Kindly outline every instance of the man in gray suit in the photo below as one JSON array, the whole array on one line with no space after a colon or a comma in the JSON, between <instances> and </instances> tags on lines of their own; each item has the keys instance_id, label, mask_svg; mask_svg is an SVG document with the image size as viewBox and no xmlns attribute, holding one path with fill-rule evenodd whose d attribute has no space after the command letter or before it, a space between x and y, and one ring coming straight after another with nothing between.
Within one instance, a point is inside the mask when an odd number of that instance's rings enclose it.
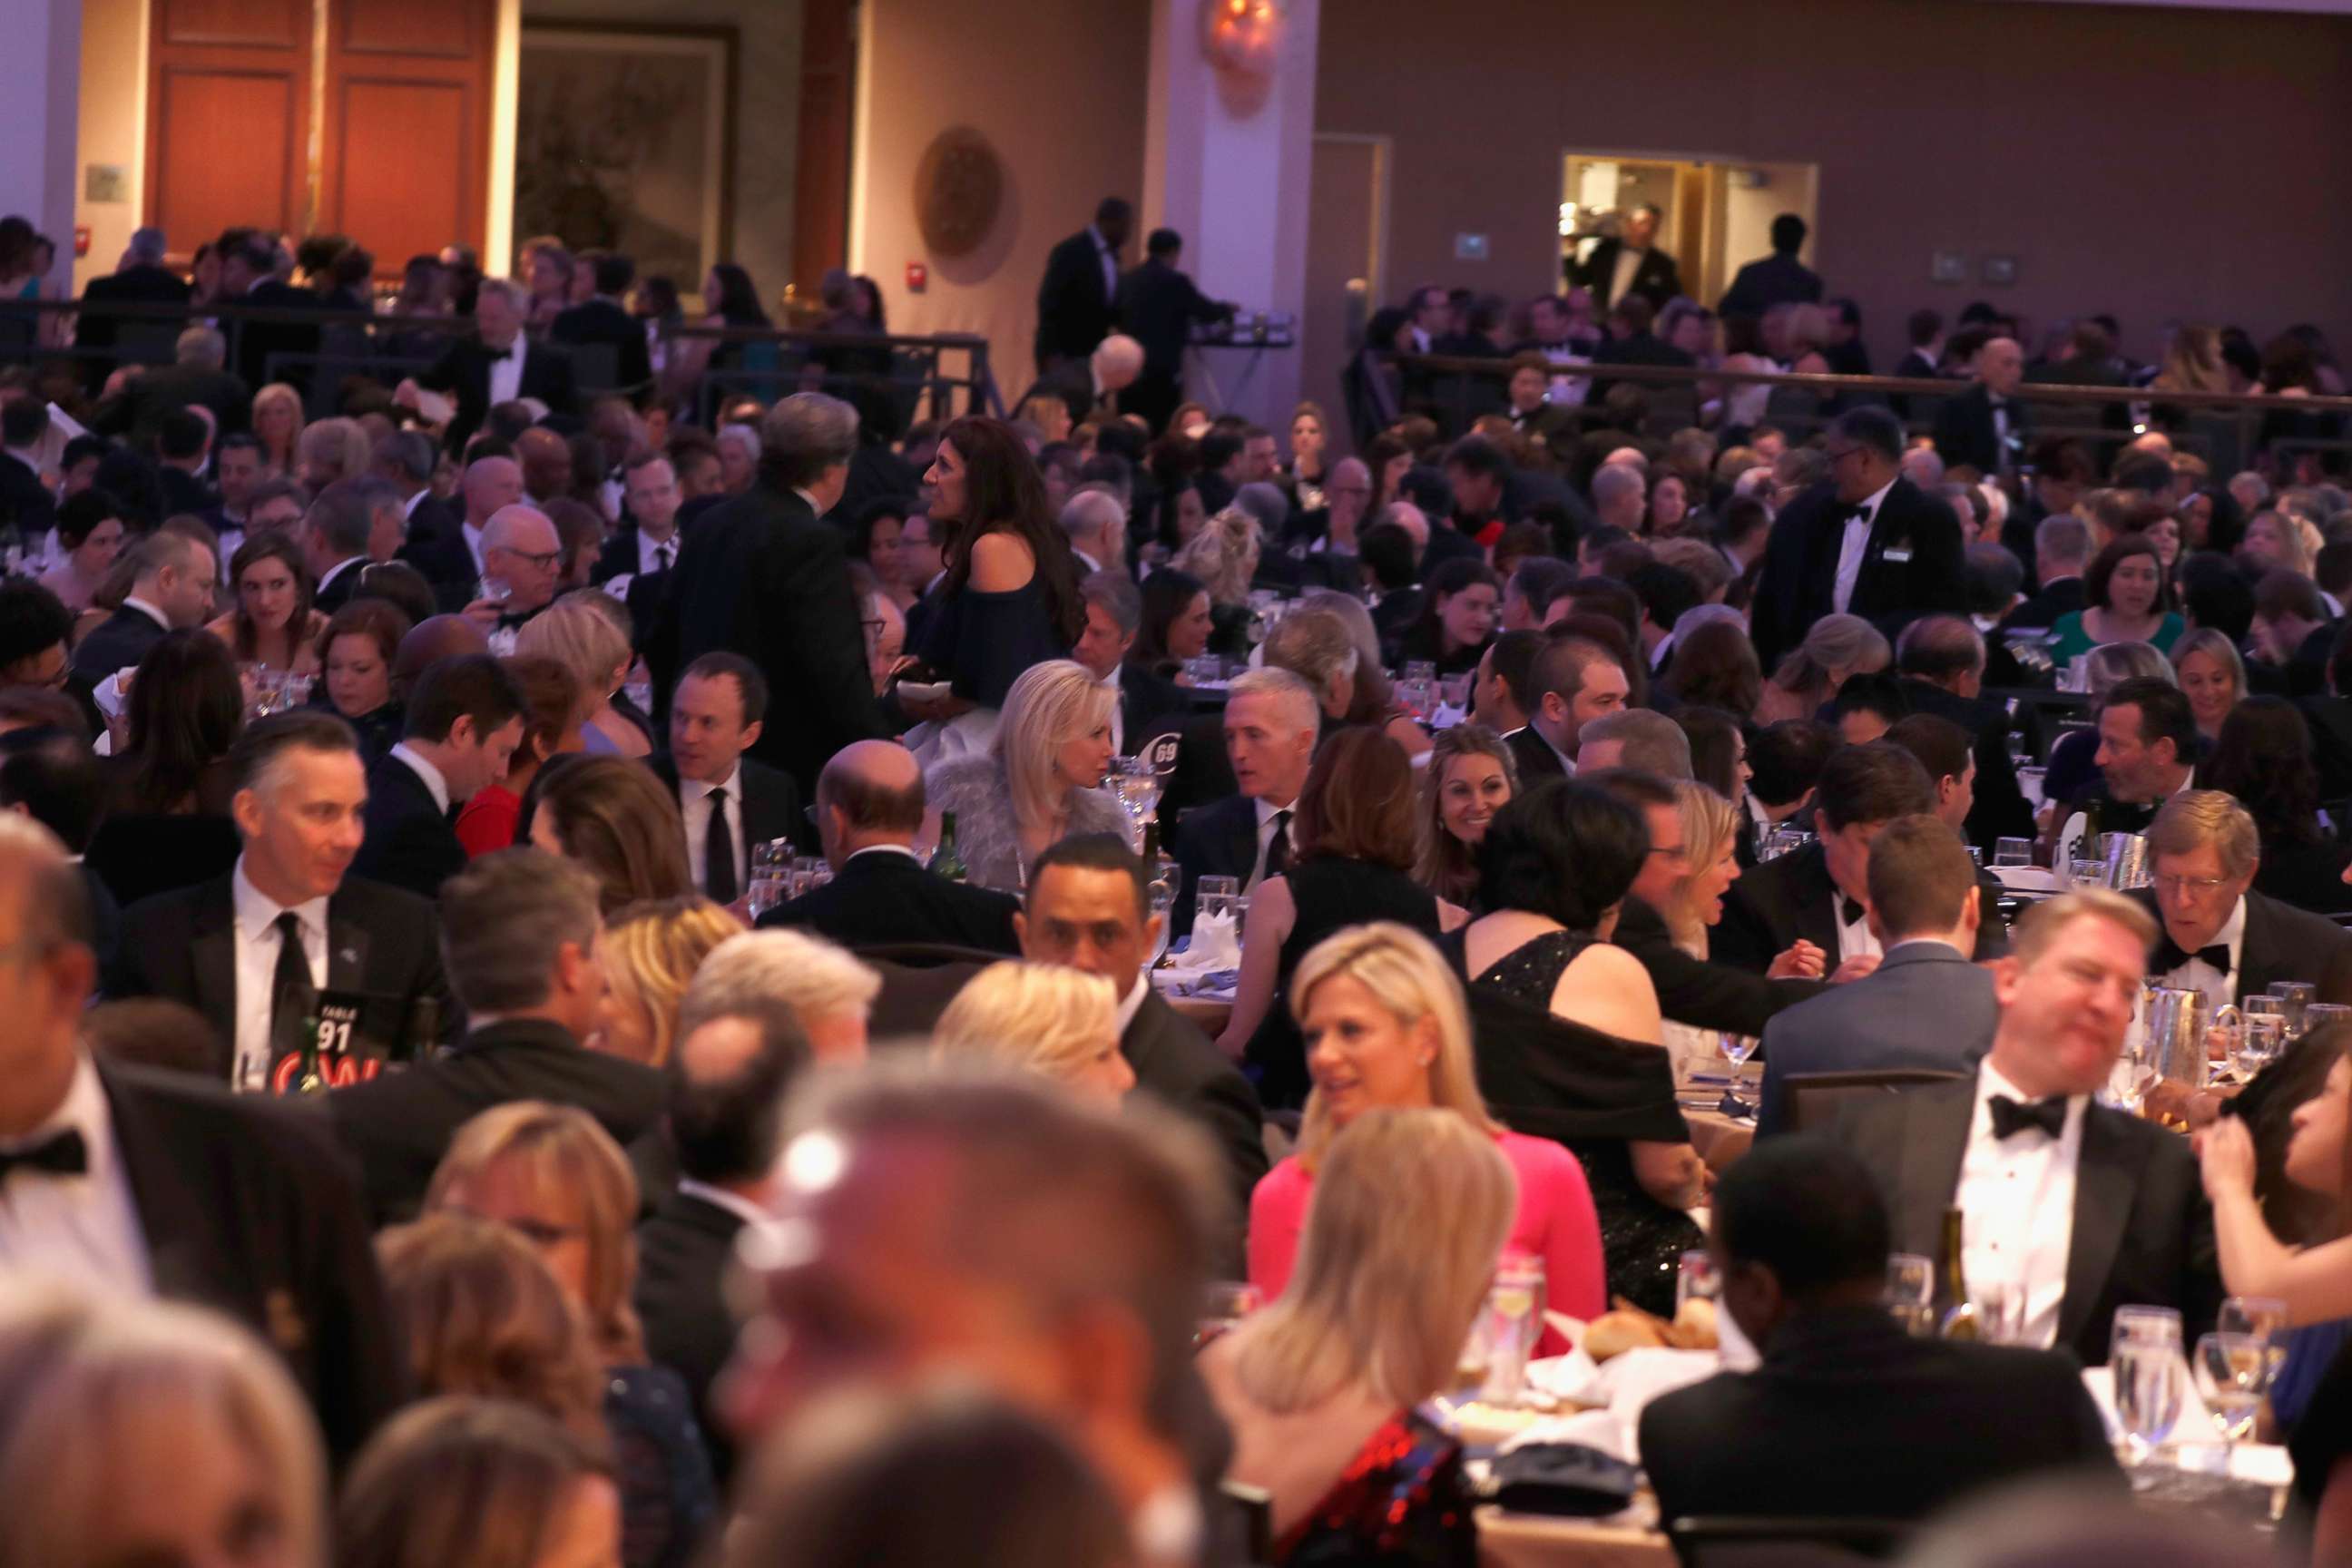
<instances>
[{"instance_id":1,"label":"man in gray suit","mask_svg":"<svg viewBox=\"0 0 2352 1568\"><path fill-rule=\"evenodd\" d=\"M1795 1075L1902 1068L1967 1071L1990 1045L2000 1014L1990 973L1970 961L1983 912L1973 863L1956 831L1934 816L1922 815L1891 820L1873 842L1867 878L1866 921L1885 953L1875 973L1773 1016L1761 1037L1765 1068L1758 1136L1790 1130L1789 1080Z\"/></svg>"}]
</instances>

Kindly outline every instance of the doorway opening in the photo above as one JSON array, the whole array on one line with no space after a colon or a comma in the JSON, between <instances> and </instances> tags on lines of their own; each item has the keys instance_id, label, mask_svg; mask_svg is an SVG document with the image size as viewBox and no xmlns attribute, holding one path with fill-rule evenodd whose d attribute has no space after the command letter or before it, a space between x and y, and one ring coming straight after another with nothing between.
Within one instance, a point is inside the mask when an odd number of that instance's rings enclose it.
<instances>
[{"instance_id":1,"label":"doorway opening","mask_svg":"<svg viewBox=\"0 0 2352 1568\"><path fill-rule=\"evenodd\" d=\"M1810 234L1800 258L1812 267L1817 226L1818 164L1756 161L1710 155L1702 157L1570 151L1565 154L1558 217L1562 279L1604 238L1618 235L1624 219L1641 205L1655 205L1661 220L1653 244L1675 258L1685 294L1709 307L1720 298L1741 265L1769 254L1769 229L1774 217L1790 212L1803 217Z\"/></svg>"}]
</instances>

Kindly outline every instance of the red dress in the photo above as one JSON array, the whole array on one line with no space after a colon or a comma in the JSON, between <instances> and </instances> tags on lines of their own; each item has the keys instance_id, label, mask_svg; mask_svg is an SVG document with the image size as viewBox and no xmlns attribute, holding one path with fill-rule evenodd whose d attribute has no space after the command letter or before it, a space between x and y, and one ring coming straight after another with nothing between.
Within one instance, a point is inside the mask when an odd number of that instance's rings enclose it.
<instances>
[{"instance_id":1,"label":"red dress","mask_svg":"<svg viewBox=\"0 0 2352 1568\"><path fill-rule=\"evenodd\" d=\"M1320 1568L1324 1565L1393 1564L1400 1568L1471 1568L1477 1559L1472 1505L1462 1471L1460 1444L1412 1413L1399 1412L1366 1442L1337 1481L1271 1549L1272 1562L1282 1568Z\"/></svg>"},{"instance_id":2,"label":"red dress","mask_svg":"<svg viewBox=\"0 0 2352 1568\"><path fill-rule=\"evenodd\" d=\"M453 830L470 858L478 858L512 846L520 817L520 795L500 784L492 784L477 793L460 811Z\"/></svg>"}]
</instances>

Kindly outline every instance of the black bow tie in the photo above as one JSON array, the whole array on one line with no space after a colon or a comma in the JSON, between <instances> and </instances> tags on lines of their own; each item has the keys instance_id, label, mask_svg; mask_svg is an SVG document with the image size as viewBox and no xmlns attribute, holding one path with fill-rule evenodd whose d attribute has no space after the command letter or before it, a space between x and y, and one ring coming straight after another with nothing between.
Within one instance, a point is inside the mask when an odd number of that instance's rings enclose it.
<instances>
[{"instance_id":1,"label":"black bow tie","mask_svg":"<svg viewBox=\"0 0 2352 1568\"><path fill-rule=\"evenodd\" d=\"M2005 1140L2028 1128L2038 1128L2054 1140L2063 1134L2069 1103L2063 1098L2052 1098L2028 1102L2021 1102L2007 1096L1994 1094L1989 1102L1992 1128L1997 1139Z\"/></svg>"},{"instance_id":2,"label":"black bow tie","mask_svg":"<svg viewBox=\"0 0 2352 1568\"><path fill-rule=\"evenodd\" d=\"M2184 951L2167 934L2160 939L2151 957L2149 971L2157 974L2168 974L2194 959L2203 962L2226 977L2232 972L2230 949L2226 943L2216 943L2200 949L2192 954Z\"/></svg>"},{"instance_id":3,"label":"black bow tie","mask_svg":"<svg viewBox=\"0 0 2352 1568\"><path fill-rule=\"evenodd\" d=\"M76 1175L87 1173L88 1158L84 1139L78 1130L67 1129L35 1145L16 1152L0 1152L0 1183L4 1183L11 1172L20 1167L53 1174Z\"/></svg>"},{"instance_id":4,"label":"black bow tie","mask_svg":"<svg viewBox=\"0 0 2352 1568\"><path fill-rule=\"evenodd\" d=\"M1864 921L1865 915L1865 906L1859 900L1848 897L1842 900L1840 907L1842 922L1847 925L1855 925Z\"/></svg>"},{"instance_id":5,"label":"black bow tie","mask_svg":"<svg viewBox=\"0 0 2352 1568\"><path fill-rule=\"evenodd\" d=\"M493 363L512 358L516 350L511 344L504 350L489 349L485 345L488 360Z\"/></svg>"},{"instance_id":6,"label":"black bow tie","mask_svg":"<svg viewBox=\"0 0 2352 1568\"><path fill-rule=\"evenodd\" d=\"M1872 520L1871 509L1866 501L1853 503L1840 503L1834 510L1835 520L1841 523L1857 520L1868 522Z\"/></svg>"}]
</instances>

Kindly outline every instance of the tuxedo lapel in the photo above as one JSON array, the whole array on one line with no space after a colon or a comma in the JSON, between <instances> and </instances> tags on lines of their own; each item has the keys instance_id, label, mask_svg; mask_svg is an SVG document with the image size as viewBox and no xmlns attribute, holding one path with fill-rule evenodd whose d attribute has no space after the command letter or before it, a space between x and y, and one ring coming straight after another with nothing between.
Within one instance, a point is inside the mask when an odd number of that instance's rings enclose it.
<instances>
[{"instance_id":1,"label":"tuxedo lapel","mask_svg":"<svg viewBox=\"0 0 2352 1568\"><path fill-rule=\"evenodd\" d=\"M1955 1201L1975 1104L1976 1080L1973 1075L1960 1084L1913 1090L1898 1097L1904 1108L1898 1213L1893 1216L1900 1249L1937 1257L1943 1215Z\"/></svg>"},{"instance_id":2,"label":"tuxedo lapel","mask_svg":"<svg viewBox=\"0 0 2352 1568\"><path fill-rule=\"evenodd\" d=\"M210 1203L219 1205L224 1194L205 1184L219 1180L219 1174L179 1147L170 1118L151 1116L134 1087L119 1081L101 1065L100 1077L106 1089L119 1148L148 1250L152 1280L158 1297L196 1302L231 1310L243 1293L214 1266L232 1255L217 1244Z\"/></svg>"},{"instance_id":3,"label":"tuxedo lapel","mask_svg":"<svg viewBox=\"0 0 2352 1568\"><path fill-rule=\"evenodd\" d=\"M1816 846L1810 850L1811 858L1801 875L1794 880L1793 891L1796 898L1795 921L1798 935L1820 947L1833 967L1840 952L1837 889L1827 869L1825 857Z\"/></svg>"},{"instance_id":4,"label":"tuxedo lapel","mask_svg":"<svg viewBox=\"0 0 2352 1568\"><path fill-rule=\"evenodd\" d=\"M2098 1105L2085 1107L2077 1166L2074 1215L2064 1290L2055 1343L2067 1346L2078 1337L2098 1300L2116 1258L2132 1210L2137 1173L2128 1142Z\"/></svg>"},{"instance_id":5,"label":"tuxedo lapel","mask_svg":"<svg viewBox=\"0 0 2352 1568\"><path fill-rule=\"evenodd\" d=\"M233 920L233 900L228 879L219 879L208 886L196 907L189 954L197 1007L215 1031L216 1038L226 1045L232 1055L219 1063L220 1076L226 1081L233 1058L236 1032L236 959Z\"/></svg>"}]
</instances>

